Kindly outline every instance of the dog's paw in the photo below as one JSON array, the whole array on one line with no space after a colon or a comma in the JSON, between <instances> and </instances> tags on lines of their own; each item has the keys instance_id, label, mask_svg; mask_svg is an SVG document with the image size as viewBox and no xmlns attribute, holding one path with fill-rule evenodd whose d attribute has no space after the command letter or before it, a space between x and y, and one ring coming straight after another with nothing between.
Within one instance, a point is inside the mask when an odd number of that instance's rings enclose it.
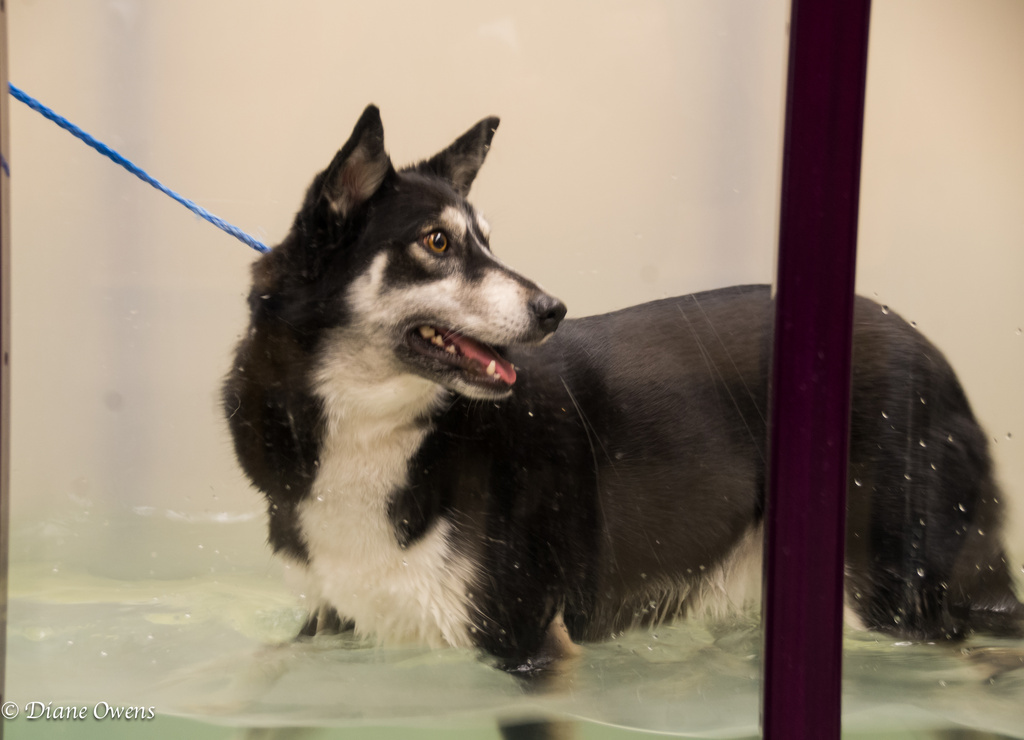
<instances>
[{"instance_id":1,"label":"dog's paw","mask_svg":"<svg viewBox=\"0 0 1024 740\"><path fill-rule=\"evenodd\" d=\"M505 671L529 679L545 679L562 674L570 668L574 661L583 651L571 638L560 612L548 626L541 647L526 659L506 661L498 666Z\"/></svg>"},{"instance_id":2,"label":"dog's paw","mask_svg":"<svg viewBox=\"0 0 1024 740\"><path fill-rule=\"evenodd\" d=\"M296 638L308 638L320 635L334 635L353 630L354 624L353 620L342 619L336 610L331 606L324 604L314 611L310 613L305 624L298 634Z\"/></svg>"}]
</instances>

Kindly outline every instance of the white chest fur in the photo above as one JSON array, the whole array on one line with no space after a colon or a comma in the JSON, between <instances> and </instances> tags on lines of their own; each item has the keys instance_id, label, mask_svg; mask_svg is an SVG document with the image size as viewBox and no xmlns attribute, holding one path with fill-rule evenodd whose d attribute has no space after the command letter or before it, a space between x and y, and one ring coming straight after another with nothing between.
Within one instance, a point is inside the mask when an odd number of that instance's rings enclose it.
<instances>
[{"instance_id":1,"label":"white chest fur","mask_svg":"<svg viewBox=\"0 0 1024 740\"><path fill-rule=\"evenodd\" d=\"M349 374L341 375L336 370L353 358L335 358L330 373L322 372L318 389L324 402L327 427L319 471L307 500L300 506L299 521L309 554L306 576L311 597L332 605L343 618L353 619L358 633L377 638L383 644L413 642L431 645L469 646L467 592L471 588L475 569L452 549L448 522L441 520L407 549L399 545L387 511L392 494L407 482L408 464L426 433L417 420L440 400L441 391L437 385L410 375L355 375L377 379L354 385Z\"/></svg>"}]
</instances>

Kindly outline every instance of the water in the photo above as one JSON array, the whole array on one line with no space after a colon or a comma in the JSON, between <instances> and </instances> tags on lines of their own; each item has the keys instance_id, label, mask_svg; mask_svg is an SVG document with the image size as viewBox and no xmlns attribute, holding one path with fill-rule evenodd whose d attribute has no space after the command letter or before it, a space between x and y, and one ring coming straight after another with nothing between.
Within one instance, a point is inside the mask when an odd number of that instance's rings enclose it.
<instances>
[{"instance_id":1,"label":"water","mask_svg":"<svg viewBox=\"0 0 1024 740\"><path fill-rule=\"evenodd\" d=\"M23 708L30 701L52 702L52 706L151 707L161 722L134 725L154 733L175 718L234 728L339 727L353 731L373 725L493 734L496 718L567 717L615 727L703 737L748 737L757 734L760 686L760 631L753 615L716 623L687 622L627 634L603 644L588 645L574 665L541 690L495 669L488 660L469 650L381 649L348 635L291 643L304 617L295 600L280 586L276 573L123 581L22 563L12 571L8 666L8 698ZM964 726L1024 739L1024 641L979 638L957 645L901 642L868 633L850 632L845 641L844 727L848 732L909 731ZM30 730L23 716L7 728Z\"/></svg>"}]
</instances>

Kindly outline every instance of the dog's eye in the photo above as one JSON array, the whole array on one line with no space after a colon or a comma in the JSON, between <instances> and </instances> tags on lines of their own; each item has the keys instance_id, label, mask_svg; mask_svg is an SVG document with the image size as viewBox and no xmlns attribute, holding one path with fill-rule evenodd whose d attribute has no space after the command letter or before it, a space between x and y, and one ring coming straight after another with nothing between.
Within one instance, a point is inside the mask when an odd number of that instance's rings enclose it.
<instances>
[{"instance_id":1,"label":"dog's eye","mask_svg":"<svg viewBox=\"0 0 1024 740\"><path fill-rule=\"evenodd\" d=\"M435 253L442 253L446 251L449 245L447 236L441 232L432 232L422 239L423 244Z\"/></svg>"}]
</instances>

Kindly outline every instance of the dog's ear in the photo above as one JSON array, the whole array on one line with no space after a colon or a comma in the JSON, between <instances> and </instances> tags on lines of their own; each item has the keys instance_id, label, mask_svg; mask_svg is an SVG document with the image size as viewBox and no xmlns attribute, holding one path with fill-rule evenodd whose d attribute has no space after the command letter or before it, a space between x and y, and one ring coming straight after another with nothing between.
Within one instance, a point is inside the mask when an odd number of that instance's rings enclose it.
<instances>
[{"instance_id":1,"label":"dog's ear","mask_svg":"<svg viewBox=\"0 0 1024 740\"><path fill-rule=\"evenodd\" d=\"M390 158L384 149L384 133L379 111L375 105L369 105L364 111L345 145L339 151L323 174L318 199L321 204L326 204L335 214L345 218L375 193L392 170Z\"/></svg>"},{"instance_id":2,"label":"dog's ear","mask_svg":"<svg viewBox=\"0 0 1024 740\"><path fill-rule=\"evenodd\" d=\"M490 117L482 120L466 132L447 148L433 157L419 164L417 170L436 175L448 181L462 197L466 197L490 147L491 140L499 124L499 117Z\"/></svg>"}]
</instances>

